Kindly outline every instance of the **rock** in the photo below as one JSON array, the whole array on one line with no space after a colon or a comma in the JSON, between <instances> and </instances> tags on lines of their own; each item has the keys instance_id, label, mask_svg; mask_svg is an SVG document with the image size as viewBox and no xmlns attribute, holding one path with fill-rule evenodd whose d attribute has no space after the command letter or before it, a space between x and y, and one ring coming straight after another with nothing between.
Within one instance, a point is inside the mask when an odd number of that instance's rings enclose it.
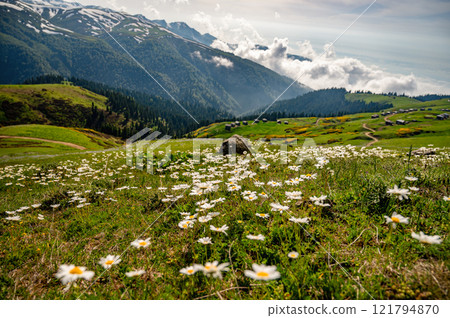
<instances>
[{"instance_id":1,"label":"rock","mask_svg":"<svg viewBox=\"0 0 450 318\"><path fill-rule=\"evenodd\" d=\"M249 143L246 139L239 135L233 135L233 136L227 139L223 142L221 147L219 151L220 154L225 155L238 153L237 154L251 153L251 148Z\"/></svg>"},{"instance_id":2,"label":"rock","mask_svg":"<svg viewBox=\"0 0 450 318\"><path fill-rule=\"evenodd\" d=\"M435 155L436 154L436 150L427 148L423 147L421 148L420 148L411 152L412 155L421 156Z\"/></svg>"}]
</instances>

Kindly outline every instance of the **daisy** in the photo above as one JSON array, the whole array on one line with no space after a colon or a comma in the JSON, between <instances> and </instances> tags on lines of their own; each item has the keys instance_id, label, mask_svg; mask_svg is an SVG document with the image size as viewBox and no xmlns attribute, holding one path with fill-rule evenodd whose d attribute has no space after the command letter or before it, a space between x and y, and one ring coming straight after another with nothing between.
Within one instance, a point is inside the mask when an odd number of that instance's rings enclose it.
<instances>
[{"instance_id":1,"label":"daisy","mask_svg":"<svg viewBox=\"0 0 450 318\"><path fill-rule=\"evenodd\" d=\"M399 200L408 199L408 194L409 196L410 192L408 189L401 189L396 185L395 184L393 189L388 189L387 193L390 194L398 195L398 198Z\"/></svg>"},{"instance_id":2,"label":"daisy","mask_svg":"<svg viewBox=\"0 0 450 318\"><path fill-rule=\"evenodd\" d=\"M215 205L213 204L205 203L199 206L200 208L205 210L208 209L214 208Z\"/></svg>"},{"instance_id":3,"label":"daisy","mask_svg":"<svg viewBox=\"0 0 450 318\"><path fill-rule=\"evenodd\" d=\"M227 268L229 264L230 263L223 263L219 265L219 261L215 261L213 262L207 262L204 266L200 265L197 265L199 269L203 271L204 274L208 276L211 275L216 278L222 278L222 271L228 271L229 269Z\"/></svg>"},{"instance_id":4,"label":"daisy","mask_svg":"<svg viewBox=\"0 0 450 318\"><path fill-rule=\"evenodd\" d=\"M297 200L301 200L302 198L302 192L300 191L294 191L290 192L286 191L285 193L288 198L288 199Z\"/></svg>"},{"instance_id":5,"label":"daisy","mask_svg":"<svg viewBox=\"0 0 450 318\"><path fill-rule=\"evenodd\" d=\"M235 185L228 187L227 191L228 190L230 192L237 191L241 189L241 186L237 185Z\"/></svg>"},{"instance_id":6,"label":"daisy","mask_svg":"<svg viewBox=\"0 0 450 318\"><path fill-rule=\"evenodd\" d=\"M419 188L415 187L408 187L410 191L412 191L416 192L420 190Z\"/></svg>"},{"instance_id":7,"label":"daisy","mask_svg":"<svg viewBox=\"0 0 450 318\"><path fill-rule=\"evenodd\" d=\"M271 211L276 211L280 212L280 214L284 212L285 211L289 210L289 206L285 206L278 203L271 203L270 206L272 207Z\"/></svg>"},{"instance_id":8,"label":"daisy","mask_svg":"<svg viewBox=\"0 0 450 318\"><path fill-rule=\"evenodd\" d=\"M270 215L266 213L256 213L256 217L257 216L261 218L268 218Z\"/></svg>"},{"instance_id":9,"label":"daisy","mask_svg":"<svg viewBox=\"0 0 450 318\"><path fill-rule=\"evenodd\" d=\"M248 196L244 196L243 198L248 201L254 201L258 199L258 196L254 194L252 194Z\"/></svg>"},{"instance_id":10,"label":"daisy","mask_svg":"<svg viewBox=\"0 0 450 318\"><path fill-rule=\"evenodd\" d=\"M134 271L131 271L124 274L128 277L132 277L139 276L145 273L145 270L138 270Z\"/></svg>"},{"instance_id":11,"label":"daisy","mask_svg":"<svg viewBox=\"0 0 450 318\"><path fill-rule=\"evenodd\" d=\"M422 232L419 233L421 234L417 234L413 232L412 233L412 237L418 240L422 243L433 244L441 244L443 240L438 235L430 236L426 235Z\"/></svg>"},{"instance_id":12,"label":"daisy","mask_svg":"<svg viewBox=\"0 0 450 318\"><path fill-rule=\"evenodd\" d=\"M191 215L189 214L185 216L185 219L188 220L192 220L196 219L198 214L197 213L193 215Z\"/></svg>"},{"instance_id":13,"label":"daisy","mask_svg":"<svg viewBox=\"0 0 450 318\"><path fill-rule=\"evenodd\" d=\"M223 227L218 228L214 227L216 226L210 225L210 230L217 232L221 232L227 235L226 231L230 228L226 225L221 226Z\"/></svg>"},{"instance_id":14,"label":"daisy","mask_svg":"<svg viewBox=\"0 0 450 318\"><path fill-rule=\"evenodd\" d=\"M418 179L419 178L415 177L408 176L404 178L407 180L413 182L413 181L417 181Z\"/></svg>"},{"instance_id":15,"label":"daisy","mask_svg":"<svg viewBox=\"0 0 450 318\"><path fill-rule=\"evenodd\" d=\"M186 275L192 275L194 274L199 270L201 269L197 266L191 266L183 268L179 271L179 272Z\"/></svg>"},{"instance_id":16,"label":"daisy","mask_svg":"<svg viewBox=\"0 0 450 318\"><path fill-rule=\"evenodd\" d=\"M201 238L197 241L200 243L205 244L203 245L212 244L212 241L210 237L205 237Z\"/></svg>"},{"instance_id":17,"label":"daisy","mask_svg":"<svg viewBox=\"0 0 450 318\"><path fill-rule=\"evenodd\" d=\"M280 278L280 273L276 270L276 266L268 266L264 265L252 264L253 271L249 270L245 270L244 273L247 277L257 280L264 280L266 281Z\"/></svg>"},{"instance_id":18,"label":"daisy","mask_svg":"<svg viewBox=\"0 0 450 318\"><path fill-rule=\"evenodd\" d=\"M209 212L207 215L207 217L211 217L212 218L220 215L220 213L218 212Z\"/></svg>"},{"instance_id":19,"label":"daisy","mask_svg":"<svg viewBox=\"0 0 450 318\"><path fill-rule=\"evenodd\" d=\"M178 223L178 226L183 229L185 229L192 228L195 222L195 220L186 220L186 219Z\"/></svg>"},{"instance_id":20,"label":"daisy","mask_svg":"<svg viewBox=\"0 0 450 318\"><path fill-rule=\"evenodd\" d=\"M395 230L397 223L409 224L409 218L406 218L401 215L396 213L397 212L393 212L392 217L384 216L387 224L392 223L392 226Z\"/></svg>"},{"instance_id":21,"label":"daisy","mask_svg":"<svg viewBox=\"0 0 450 318\"><path fill-rule=\"evenodd\" d=\"M42 214L38 214L38 219L40 220L44 220L44 216Z\"/></svg>"},{"instance_id":22,"label":"daisy","mask_svg":"<svg viewBox=\"0 0 450 318\"><path fill-rule=\"evenodd\" d=\"M21 219L22 218L18 215L13 216L4 218L7 220L16 221L20 221Z\"/></svg>"},{"instance_id":23,"label":"daisy","mask_svg":"<svg viewBox=\"0 0 450 318\"><path fill-rule=\"evenodd\" d=\"M86 271L86 267L71 265L66 265L64 264L59 267L58 271L55 275L55 277L61 280L62 284L66 285L67 284L71 282L75 281L80 278L88 280L91 280L94 275L94 271Z\"/></svg>"},{"instance_id":24,"label":"daisy","mask_svg":"<svg viewBox=\"0 0 450 318\"><path fill-rule=\"evenodd\" d=\"M281 185L281 183L280 182L270 181L266 183L268 184L267 185L274 187L280 187Z\"/></svg>"},{"instance_id":25,"label":"daisy","mask_svg":"<svg viewBox=\"0 0 450 318\"><path fill-rule=\"evenodd\" d=\"M262 187L264 184L264 182L256 181L255 180L254 185L258 187Z\"/></svg>"},{"instance_id":26,"label":"daisy","mask_svg":"<svg viewBox=\"0 0 450 318\"><path fill-rule=\"evenodd\" d=\"M205 223L213 219L212 218L212 217L208 215L206 216L199 217L198 221L202 223Z\"/></svg>"},{"instance_id":27,"label":"daisy","mask_svg":"<svg viewBox=\"0 0 450 318\"><path fill-rule=\"evenodd\" d=\"M246 236L249 239L253 240L257 240L264 241L265 240L265 236L261 235L263 234L253 235L250 234Z\"/></svg>"},{"instance_id":28,"label":"daisy","mask_svg":"<svg viewBox=\"0 0 450 318\"><path fill-rule=\"evenodd\" d=\"M303 218L298 218L293 217L289 218L289 221L291 221L298 224L299 223L307 223L305 224L309 223L310 220L311 219L307 217Z\"/></svg>"},{"instance_id":29,"label":"daisy","mask_svg":"<svg viewBox=\"0 0 450 318\"><path fill-rule=\"evenodd\" d=\"M288 253L288 257L294 259L298 258L299 254L298 252L292 251Z\"/></svg>"},{"instance_id":30,"label":"daisy","mask_svg":"<svg viewBox=\"0 0 450 318\"><path fill-rule=\"evenodd\" d=\"M103 258L100 259L99 264L103 266L106 270L107 269L121 262L120 256L108 255L107 257Z\"/></svg>"},{"instance_id":31,"label":"daisy","mask_svg":"<svg viewBox=\"0 0 450 318\"><path fill-rule=\"evenodd\" d=\"M449 200L450 202L450 197L445 196L444 195L443 200L448 202Z\"/></svg>"},{"instance_id":32,"label":"daisy","mask_svg":"<svg viewBox=\"0 0 450 318\"><path fill-rule=\"evenodd\" d=\"M131 245L137 248L147 248L149 246L150 242L150 238L148 238L144 240L139 239L132 242L131 241Z\"/></svg>"},{"instance_id":33,"label":"daisy","mask_svg":"<svg viewBox=\"0 0 450 318\"><path fill-rule=\"evenodd\" d=\"M263 198L268 198L268 196L265 192L262 192L258 195L261 196Z\"/></svg>"},{"instance_id":34,"label":"daisy","mask_svg":"<svg viewBox=\"0 0 450 318\"><path fill-rule=\"evenodd\" d=\"M35 204L31 205L33 208L38 208L42 205L40 204Z\"/></svg>"}]
</instances>

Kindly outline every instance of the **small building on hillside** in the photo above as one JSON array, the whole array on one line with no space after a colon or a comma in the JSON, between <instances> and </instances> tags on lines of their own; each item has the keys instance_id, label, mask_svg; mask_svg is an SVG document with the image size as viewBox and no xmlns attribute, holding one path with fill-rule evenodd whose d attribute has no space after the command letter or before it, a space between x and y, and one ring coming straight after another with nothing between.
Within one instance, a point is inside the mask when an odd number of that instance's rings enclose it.
<instances>
[{"instance_id":1,"label":"small building on hillside","mask_svg":"<svg viewBox=\"0 0 450 318\"><path fill-rule=\"evenodd\" d=\"M246 121L244 121L242 122L244 126L248 125L248 122Z\"/></svg>"},{"instance_id":2,"label":"small building on hillside","mask_svg":"<svg viewBox=\"0 0 450 318\"><path fill-rule=\"evenodd\" d=\"M290 123L288 121L284 121L284 125L285 123L286 125Z\"/></svg>"},{"instance_id":3,"label":"small building on hillside","mask_svg":"<svg viewBox=\"0 0 450 318\"><path fill-rule=\"evenodd\" d=\"M436 118L438 120L443 120L446 118L441 114L439 115L437 115Z\"/></svg>"},{"instance_id":4,"label":"small building on hillside","mask_svg":"<svg viewBox=\"0 0 450 318\"><path fill-rule=\"evenodd\" d=\"M405 125L406 123L406 121L404 120L398 119L397 121L396 119L396 124L399 125Z\"/></svg>"},{"instance_id":5,"label":"small building on hillside","mask_svg":"<svg viewBox=\"0 0 450 318\"><path fill-rule=\"evenodd\" d=\"M277 124L281 124L281 120L277 120Z\"/></svg>"},{"instance_id":6,"label":"small building on hillside","mask_svg":"<svg viewBox=\"0 0 450 318\"><path fill-rule=\"evenodd\" d=\"M379 115L378 114L374 114L370 117L373 119L379 118Z\"/></svg>"},{"instance_id":7,"label":"small building on hillside","mask_svg":"<svg viewBox=\"0 0 450 318\"><path fill-rule=\"evenodd\" d=\"M230 124L233 129L235 126L235 125L236 124L232 123Z\"/></svg>"},{"instance_id":8,"label":"small building on hillside","mask_svg":"<svg viewBox=\"0 0 450 318\"><path fill-rule=\"evenodd\" d=\"M259 119L255 119L254 122L256 124L260 123L259 122Z\"/></svg>"},{"instance_id":9,"label":"small building on hillside","mask_svg":"<svg viewBox=\"0 0 450 318\"><path fill-rule=\"evenodd\" d=\"M236 121L235 124L238 128L240 126L240 122L238 121Z\"/></svg>"},{"instance_id":10,"label":"small building on hillside","mask_svg":"<svg viewBox=\"0 0 450 318\"><path fill-rule=\"evenodd\" d=\"M392 121L388 120L386 120L385 123L385 125L389 126L393 126L394 125Z\"/></svg>"},{"instance_id":11,"label":"small building on hillside","mask_svg":"<svg viewBox=\"0 0 450 318\"><path fill-rule=\"evenodd\" d=\"M230 124L226 124L225 126L225 130L230 131L231 129L231 125Z\"/></svg>"},{"instance_id":12,"label":"small building on hillside","mask_svg":"<svg viewBox=\"0 0 450 318\"><path fill-rule=\"evenodd\" d=\"M265 118L262 119L263 123L266 123L268 120Z\"/></svg>"}]
</instances>

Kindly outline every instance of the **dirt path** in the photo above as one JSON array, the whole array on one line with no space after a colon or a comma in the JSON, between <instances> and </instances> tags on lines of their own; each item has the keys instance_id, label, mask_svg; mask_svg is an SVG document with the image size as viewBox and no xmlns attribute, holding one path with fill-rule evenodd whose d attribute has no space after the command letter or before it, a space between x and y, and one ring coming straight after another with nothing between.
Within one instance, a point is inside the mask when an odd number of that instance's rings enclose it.
<instances>
[{"instance_id":1,"label":"dirt path","mask_svg":"<svg viewBox=\"0 0 450 318\"><path fill-rule=\"evenodd\" d=\"M67 142L57 141L39 138L31 137L14 136L10 136L0 135L0 139L16 139L33 140L46 142L64 145L67 146L77 149L81 150L85 150L86 148L82 146Z\"/></svg>"},{"instance_id":2,"label":"dirt path","mask_svg":"<svg viewBox=\"0 0 450 318\"><path fill-rule=\"evenodd\" d=\"M316 122L313 124L317 126L319 123L319 121L323 118L317 118Z\"/></svg>"},{"instance_id":3,"label":"dirt path","mask_svg":"<svg viewBox=\"0 0 450 318\"><path fill-rule=\"evenodd\" d=\"M371 146L372 145L376 142L380 140L371 134L374 132L376 132L375 130L369 127L364 123L362 126L365 129L371 131L365 133L366 136L372 139L366 146L367 147Z\"/></svg>"},{"instance_id":4,"label":"dirt path","mask_svg":"<svg viewBox=\"0 0 450 318\"><path fill-rule=\"evenodd\" d=\"M385 118L384 116L384 121L386 121L391 117L395 115L396 114L391 114L387 115Z\"/></svg>"}]
</instances>

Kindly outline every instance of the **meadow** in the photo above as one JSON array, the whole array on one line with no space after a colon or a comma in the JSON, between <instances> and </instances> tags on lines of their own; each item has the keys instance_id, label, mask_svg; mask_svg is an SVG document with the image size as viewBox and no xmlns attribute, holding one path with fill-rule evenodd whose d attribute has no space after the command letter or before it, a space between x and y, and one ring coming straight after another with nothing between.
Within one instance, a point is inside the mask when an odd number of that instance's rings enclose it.
<instances>
[{"instance_id":1,"label":"meadow","mask_svg":"<svg viewBox=\"0 0 450 318\"><path fill-rule=\"evenodd\" d=\"M252 156L225 157L215 155L217 148L204 146L198 163L192 149L192 140L173 140L157 149L158 160L164 157L164 151L169 144L173 154L151 173L126 164L126 152L119 151L66 155L50 158L9 159L0 163L0 233L0 298L5 299L448 299L449 283L449 158L448 149L433 149L435 155L415 156L408 151L348 146L313 147L293 147L285 152L270 144L254 145L259 151Z\"/></svg>"}]
</instances>

